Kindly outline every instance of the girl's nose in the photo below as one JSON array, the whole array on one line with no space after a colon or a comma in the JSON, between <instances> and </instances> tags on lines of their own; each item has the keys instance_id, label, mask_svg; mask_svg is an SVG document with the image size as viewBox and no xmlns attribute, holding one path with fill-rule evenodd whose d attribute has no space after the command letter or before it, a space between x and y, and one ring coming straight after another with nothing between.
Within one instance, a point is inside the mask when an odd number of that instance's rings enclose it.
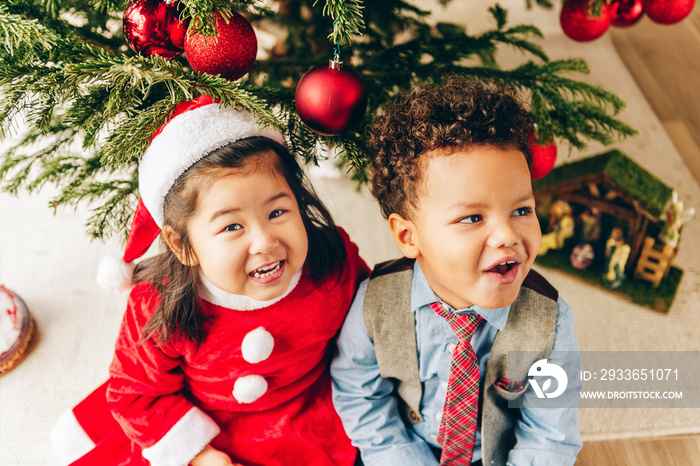
<instances>
[{"instance_id":1,"label":"girl's nose","mask_svg":"<svg viewBox=\"0 0 700 466\"><path fill-rule=\"evenodd\" d=\"M263 228L261 228L250 233L252 238L250 248L250 254L267 254L273 251L279 244L277 237L268 230Z\"/></svg>"}]
</instances>

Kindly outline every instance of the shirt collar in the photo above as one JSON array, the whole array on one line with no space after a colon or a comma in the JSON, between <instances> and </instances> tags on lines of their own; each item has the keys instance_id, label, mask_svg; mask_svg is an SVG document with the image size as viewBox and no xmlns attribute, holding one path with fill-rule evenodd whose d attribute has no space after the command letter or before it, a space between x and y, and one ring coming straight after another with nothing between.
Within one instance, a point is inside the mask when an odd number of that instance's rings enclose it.
<instances>
[{"instance_id":1,"label":"shirt collar","mask_svg":"<svg viewBox=\"0 0 700 466\"><path fill-rule=\"evenodd\" d=\"M436 301L440 301L448 310L457 314L462 314L472 312L478 314L499 330L503 330L505 326L508 316L510 310L510 306L498 309L487 309L476 305L463 309L455 310L436 295L430 286L417 260L414 262L414 270L411 299L411 308L414 313L420 308Z\"/></svg>"}]
</instances>

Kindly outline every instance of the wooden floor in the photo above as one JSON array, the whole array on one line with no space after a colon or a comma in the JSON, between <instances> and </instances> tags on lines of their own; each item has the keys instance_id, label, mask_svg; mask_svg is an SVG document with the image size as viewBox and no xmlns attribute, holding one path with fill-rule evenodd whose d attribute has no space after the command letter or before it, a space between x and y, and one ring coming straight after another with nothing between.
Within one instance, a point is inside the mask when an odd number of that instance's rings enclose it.
<instances>
[{"instance_id":1,"label":"wooden floor","mask_svg":"<svg viewBox=\"0 0 700 466\"><path fill-rule=\"evenodd\" d=\"M578 456L576 466L689 466L700 465L700 436L694 435L687 436L659 437L640 439L630 439L584 443L584 447Z\"/></svg>"},{"instance_id":2,"label":"wooden floor","mask_svg":"<svg viewBox=\"0 0 700 466\"><path fill-rule=\"evenodd\" d=\"M656 25L646 18L632 28L611 30L610 34L617 50L672 140L696 180L700 181L700 8L695 8L690 17L678 24L671 26ZM643 439L631 439L585 443L577 462L577 466L643 466L700 465L700 434L686 436L658 437Z\"/></svg>"}]
</instances>

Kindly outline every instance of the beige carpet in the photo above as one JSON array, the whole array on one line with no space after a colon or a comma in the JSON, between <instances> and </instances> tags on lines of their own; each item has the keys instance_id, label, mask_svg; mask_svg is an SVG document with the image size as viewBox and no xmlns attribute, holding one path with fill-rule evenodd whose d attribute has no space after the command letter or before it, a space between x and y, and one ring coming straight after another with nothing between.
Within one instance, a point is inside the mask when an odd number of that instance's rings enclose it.
<instances>
[{"instance_id":1,"label":"beige carpet","mask_svg":"<svg viewBox=\"0 0 700 466\"><path fill-rule=\"evenodd\" d=\"M50 191L34 197L0 195L0 281L25 299L36 320L38 333L28 358L10 373L0 379L0 465L47 466L55 464L49 445L49 431L62 412L75 404L105 379L126 296L99 291L93 279L98 260L107 252L121 249L117 244L90 243L83 231L86 211L60 211L54 216L47 206ZM583 351L700 350L700 223L697 218L686 225L676 265L686 270L676 302L667 316L635 306L600 289L590 288L555 271L542 270L574 308L577 334ZM539 24L548 36L543 48L553 57L584 56L593 70L589 79L619 94L629 105L622 118L640 130L640 135L617 146L669 185L676 188L687 205L700 207L700 191L615 51L608 37L590 44L577 44L561 36L555 13L523 11L524 0L500 2L511 11L511 20ZM365 190L358 193L350 179L315 179L315 184L337 219L359 245L361 254L372 264L399 255L374 202ZM582 409L581 426L586 440L700 432L700 412L696 409ZM483 21L483 13L490 2L455 2L449 11L438 12L442 18L464 18L471 28L491 26ZM601 147L593 147L585 154L560 152L559 164L601 151Z\"/></svg>"}]
</instances>

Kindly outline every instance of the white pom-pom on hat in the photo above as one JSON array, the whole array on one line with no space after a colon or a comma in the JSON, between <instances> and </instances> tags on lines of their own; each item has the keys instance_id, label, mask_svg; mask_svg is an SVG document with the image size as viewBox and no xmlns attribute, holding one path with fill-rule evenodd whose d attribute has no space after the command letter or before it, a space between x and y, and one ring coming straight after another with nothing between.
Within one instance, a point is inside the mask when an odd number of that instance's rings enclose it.
<instances>
[{"instance_id":1,"label":"white pom-pom on hat","mask_svg":"<svg viewBox=\"0 0 700 466\"><path fill-rule=\"evenodd\" d=\"M133 262L127 263L119 256L115 254L110 254L101 259L98 267L96 279L101 288L107 290L121 292L128 290L132 285L132 278L135 265Z\"/></svg>"},{"instance_id":2,"label":"white pom-pom on hat","mask_svg":"<svg viewBox=\"0 0 700 466\"><path fill-rule=\"evenodd\" d=\"M204 95L195 99L179 104L174 110L167 122L156 131L139 165L139 189L141 194L128 237L122 263L108 259L98 268L98 282L103 289L124 290L130 288L135 265L131 263L144 255L160 232L163 224L163 204L165 197L178 177L195 163L215 150L241 139L257 136L264 136L284 145L284 136L278 131L269 127L259 127L254 116L247 110L221 105L210 96Z\"/></svg>"},{"instance_id":3,"label":"white pom-pom on hat","mask_svg":"<svg viewBox=\"0 0 700 466\"><path fill-rule=\"evenodd\" d=\"M258 363L268 358L271 354L274 347L274 337L263 327L258 327L245 335L241 346L242 356L244 360L252 364Z\"/></svg>"},{"instance_id":4,"label":"white pom-pom on hat","mask_svg":"<svg viewBox=\"0 0 700 466\"><path fill-rule=\"evenodd\" d=\"M233 393L234 398L240 403L252 403L262 396L267 391L268 387L266 379L259 375L247 375L249 376L244 376L237 379L234 384Z\"/></svg>"},{"instance_id":5,"label":"white pom-pom on hat","mask_svg":"<svg viewBox=\"0 0 700 466\"><path fill-rule=\"evenodd\" d=\"M99 264L96 278L99 285L102 289L120 292L128 290L132 285L133 272L135 268L134 260L144 255L160 232L160 228L156 224L140 198L135 212L125 247L125 252L121 258L114 254L104 257Z\"/></svg>"}]
</instances>

